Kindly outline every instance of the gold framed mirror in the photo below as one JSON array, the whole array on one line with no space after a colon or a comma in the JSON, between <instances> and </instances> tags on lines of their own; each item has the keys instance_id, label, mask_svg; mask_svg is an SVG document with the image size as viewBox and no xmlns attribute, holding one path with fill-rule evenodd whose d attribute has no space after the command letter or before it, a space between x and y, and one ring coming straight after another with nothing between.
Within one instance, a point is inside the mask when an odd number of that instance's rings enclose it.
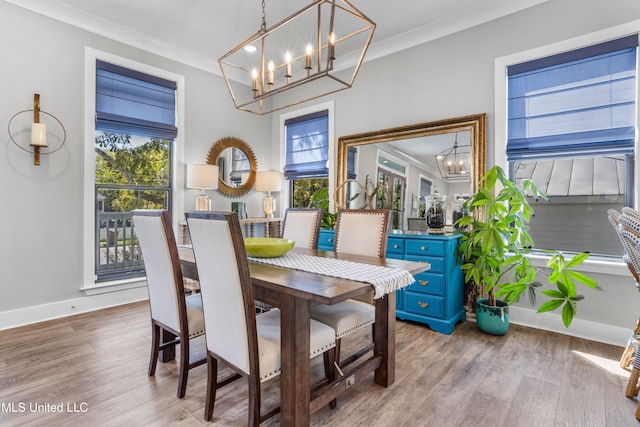
<instances>
[{"instance_id":1,"label":"gold framed mirror","mask_svg":"<svg viewBox=\"0 0 640 427\"><path fill-rule=\"evenodd\" d=\"M249 192L253 187L255 183L257 167L257 161L253 151L249 145L244 141L235 137L223 137L214 143L211 147L207 156L206 163L219 166L219 173L218 192L227 197L239 197Z\"/></svg>"},{"instance_id":2,"label":"gold framed mirror","mask_svg":"<svg viewBox=\"0 0 640 427\"><path fill-rule=\"evenodd\" d=\"M375 145L376 150L386 150L383 152L394 153L390 157L408 164L416 160L418 156L416 147L420 147L421 155L428 156L433 160L442 148L436 142L446 137L450 139L450 144L454 146L454 137L456 145L469 145L471 167L465 180L460 180L457 186L464 189L464 193L470 194L475 192L479 181L485 171L486 165L486 113L472 115L452 118L423 123L344 136L338 139L336 183L337 188L335 198L338 204L346 204L344 186L340 185L354 176L349 176L349 153L350 149L359 147L361 152L370 145ZM369 175L363 177L361 172L356 179L364 181ZM430 147L434 148L428 153L422 149ZM360 156L359 164L363 162L365 156ZM439 173L437 169L431 174L435 175ZM378 162L379 158L368 161ZM409 212L405 217L413 216ZM413 200L408 205L414 206ZM465 187L460 187L460 181ZM442 176L442 180L449 179ZM411 194L412 200L415 194ZM415 182L412 188L416 187Z\"/></svg>"}]
</instances>

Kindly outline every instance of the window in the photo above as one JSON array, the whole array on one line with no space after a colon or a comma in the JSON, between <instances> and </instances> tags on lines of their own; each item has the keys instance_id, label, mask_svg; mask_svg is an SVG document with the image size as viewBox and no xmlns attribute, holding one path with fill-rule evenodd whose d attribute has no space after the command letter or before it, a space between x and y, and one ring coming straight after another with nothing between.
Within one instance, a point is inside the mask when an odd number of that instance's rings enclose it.
<instances>
[{"instance_id":1,"label":"window","mask_svg":"<svg viewBox=\"0 0 640 427\"><path fill-rule=\"evenodd\" d=\"M290 207L309 207L312 195L319 190L329 187L328 170L329 148L329 110L322 110L285 120L285 161L284 174L290 183Z\"/></svg>"},{"instance_id":2,"label":"window","mask_svg":"<svg viewBox=\"0 0 640 427\"><path fill-rule=\"evenodd\" d=\"M623 38L507 67L508 80L507 133L506 153L510 176L516 182L524 178L531 178L549 197L551 203L541 202L534 204L535 216L531 222L531 234L538 249L555 249L567 251L589 251L596 255L621 256L622 249L608 222L607 209L633 206L634 184L634 158L636 111L636 65L637 35Z\"/></svg>"},{"instance_id":3,"label":"window","mask_svg":"<svg viewBox=\"0 0 640 427\"><path fill-rule=\"evenodd\" d=\"M376 208L380 209L385 208L391 209L391 225L392 229L402 229L404 222L404 215L406 184L406 172L408 168L408 164L400 159L378 149L377 156L377 184L378 192L376 198Z\"/></svg>"},{"instance_id":4,"label":"window","mask_svg":"<svg viewBox=\"0 0 640 427\"><path fill-rule=\"evenodd\" d=\"M144 276L144 269L131 217L132 209L171 209L172 190L172 143L177 134L176 119L176 83L174 82L98 60L96 66L95 180L95 273L97 282Z\"/></svg>"}]
</instances>

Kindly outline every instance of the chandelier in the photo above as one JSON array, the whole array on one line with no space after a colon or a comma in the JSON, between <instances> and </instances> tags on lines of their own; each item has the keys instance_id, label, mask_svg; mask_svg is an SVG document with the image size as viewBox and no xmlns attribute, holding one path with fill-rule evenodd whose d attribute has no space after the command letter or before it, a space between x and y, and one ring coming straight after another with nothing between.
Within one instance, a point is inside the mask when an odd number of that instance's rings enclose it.
<instances>
[{"instance_id":1,"label":"chandelier","mask_svg":"<svg viewBox=\"0 0 640 427\"><path fill-rule=\"evenodd\" d=\"M289 16L271 28L267 28L265 12L265 0L262 4L262 22L259 31L221 57L218 62L236 108L260 115L269 113L351 87L356 77L376 27L374 23L346 0L313 0L311 4Z\"/></svg>"},{"instance_id":2,"label":"chandelier","mask_svg":"<svg viewBox=\"0 0 640 427\"><path fill-rule=\"evenodd\" d=\"M441 175L444 179L451 180L456 180L469 179L471 166L470 145L460 146L458 144L458 134L456 131L454 145L446 150L435 155L435 158Z\"/></svg>"}]
</instances>

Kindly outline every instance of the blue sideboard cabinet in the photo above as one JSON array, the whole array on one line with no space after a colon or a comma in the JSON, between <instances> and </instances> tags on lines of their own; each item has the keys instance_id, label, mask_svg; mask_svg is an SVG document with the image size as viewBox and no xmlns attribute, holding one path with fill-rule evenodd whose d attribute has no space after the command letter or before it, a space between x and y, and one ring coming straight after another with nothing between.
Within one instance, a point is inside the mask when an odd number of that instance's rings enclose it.
<instances>
[{"instance_id":1,"label":"blue sideboard cabinet","mask_svg":"<svg viewBox=\"0 0 640 427\"><path fill-rule=\"evenodd\" d=\"M431 269L415 276L416 282L397 292L396 305L396 317L403 320L409 320L425 324L435 331L446 334L452 334L456 323L466 321L466 312L463 305L464 297L464 287L462 270L456 260L455 251L461 238L461 234L428 234L424 232L393 232L388 235L387 250L387 257L415 261L425 261L431 263ZM319 239L318 248L322 250L333 250L334 242L334 230L321 229Z\"/></svg>"}]
</instances>

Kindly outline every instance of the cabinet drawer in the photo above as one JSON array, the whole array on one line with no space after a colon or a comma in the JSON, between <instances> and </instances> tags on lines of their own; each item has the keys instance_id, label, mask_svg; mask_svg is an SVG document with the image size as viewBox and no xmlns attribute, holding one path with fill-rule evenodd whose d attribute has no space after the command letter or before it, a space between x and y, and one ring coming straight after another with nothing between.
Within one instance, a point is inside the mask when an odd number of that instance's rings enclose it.
<instances>
[{"instance_id":1,"label":"cabinet drawer","mask_svg":"<svg viewBox=\"0 0 640 427\"><path fill-rule=\"evenodd\" d=\"M392 238L388 238L387 247L387 253L396 253L403 254L404 252L404 239Z\"/></svg>"},{"instance_id":2,"label":"cabinet drawer","mask_svg":"<svg viewBox=\"0 0 640 427\"><path fill-rule=\"evenodd\" d=\"M334 231L329 231L325 232L321 230L319 234L318 241L318 249L323 250L334 250Z\"/></svg>"},{"instance_id":3,"label":"cabinet drawer","mask_svg":"<svg viewBox=\"0 0 640 427\"><path fill-rule=\"evenodd\" d=\"M404 310L415 314L432 317L440 318L444 318L444 298L435 296L414 293L406 291L405 293L405 305Z\"/></svg>"},{"instance_id":4,"label":"cabinet drawer","mask_svg":"<svg viewBox=\"0 0 640 427\"><path fill-rule=\"evenodd\" d=\"M437 256L445 256L445 242L443 241L426 240L416 239L407 239L405 242L405 253L408 254L420 255Z\"/></svg>"},{"instance_id":5,"label":"cabinet drawer","mask_svg":"<svg viewBox=\"0 0 640 427\"><path fill-rule=\"evenodd\" d=\"M445 259L443 258L424 256L406 255L405 259L410 261L429 262L431 265L431 267L428 271L432 273L445 273Z\"/></svg>"},{"instance_id":6,"label":"cabinet drawer","mask_svg":"<svg viewBox=\"0 0 640 427\"><path fill-rule=\"evenodd\" d=\"M423 272L415 275L416 282L405 288L408 291L443 296L445 295L445 279L443 275Z\"/></svg>"}]
</instances>

